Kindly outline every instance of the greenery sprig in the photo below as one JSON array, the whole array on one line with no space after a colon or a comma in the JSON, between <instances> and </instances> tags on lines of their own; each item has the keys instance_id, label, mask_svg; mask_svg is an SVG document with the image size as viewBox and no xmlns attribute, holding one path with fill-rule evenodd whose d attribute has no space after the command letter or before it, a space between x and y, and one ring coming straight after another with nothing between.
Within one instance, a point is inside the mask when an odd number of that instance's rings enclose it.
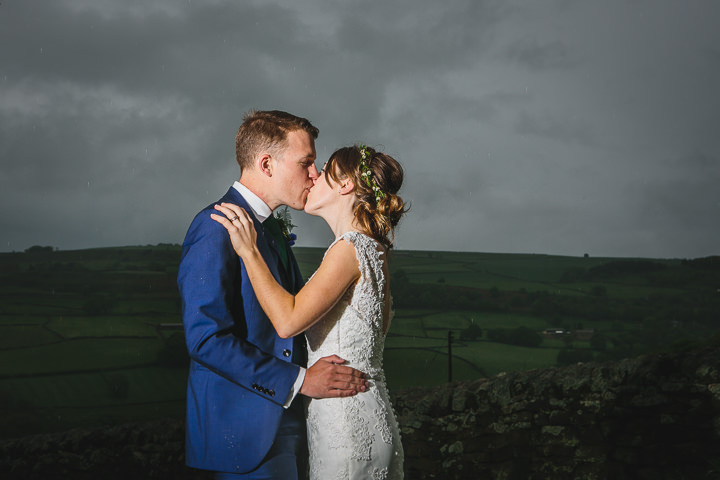
<instances>
[{"instance_id":1,"label":"greenery sprig","mask_svg":"<svg viewBox=\"0 0 720 480\"><path fill-rule=\"evenodd\" d=\"M291 232L294 227L297 227L292 222L291 215L288 207L284 205L284 207L276 210L274 215L280 226L281 230L283 236L290 246L294 245L297 238L297 235Z\"/></svg>"},{"instance_id":2,"label":"greenery sprig","mask_svg":"<svg viewBox=\"0 0 720 480\"><path fill-rule=\"evenodd\" d=\"M366 185L372 189L376 198L376 202L378 202L385 197L385 193L381 190L376 181L372 170L369 165L370 158L367 150L367 146L360 144L359 148L361 156L360 166L361 176Z\"/></svg>"}]
</instances>

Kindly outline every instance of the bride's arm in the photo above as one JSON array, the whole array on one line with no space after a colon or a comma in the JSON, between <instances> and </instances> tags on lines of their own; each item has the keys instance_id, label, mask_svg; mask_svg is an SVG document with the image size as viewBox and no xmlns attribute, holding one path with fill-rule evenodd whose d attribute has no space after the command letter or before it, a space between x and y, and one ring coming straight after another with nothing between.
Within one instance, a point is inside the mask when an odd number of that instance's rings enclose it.
<instances>
[{"instance_id":1,"label":"bride's arm","mask_svg":"<svg viewBox=\"0 0 720 480\"><path fill-rule=\"evenodd\" d=\"M361 276L353 246L343 242L338 242L329 250L320 266L309 282L295 295L288 293L274 278L257 247L256 240L257 235L251 219L243 209L234 205L223 205L215 207L226 216L212 215L212 218L224 225L230 235L236 252L242 259L251 282L261 306L271 321L279 336L285 338L294 336L304 331L316 322L336 304L345 292ZM237 219L230 221L237 214Z\"/></svg>"},{"instance_id":2,"label":"bride's arm","mask_svg":"<svg viewBox=\"0 0 720 480\"><path fill-rule=\"evenodd\" d=\"M344 242L339 242L329 250L320 266L309 282L294 296L282 288L274 279L258 250L254 249L252 254L243 258L249 277L261 306L270 319L279 336L283 338L288 338L301 333L318 321L338 302L344 293L360 276L354 248Z\"/></svg>"}]
</instances>

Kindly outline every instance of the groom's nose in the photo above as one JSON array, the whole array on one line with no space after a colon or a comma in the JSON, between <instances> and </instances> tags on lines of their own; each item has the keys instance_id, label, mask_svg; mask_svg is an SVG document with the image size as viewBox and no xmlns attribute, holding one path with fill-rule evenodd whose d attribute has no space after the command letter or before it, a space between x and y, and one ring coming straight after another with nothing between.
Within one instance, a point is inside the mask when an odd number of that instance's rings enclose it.
<instances>
[{"instance_id":1,"label":"groom's nose","mask_svg":"<svg viewBox=\"0 0 720 480\"><path fill-rule=\"evenodd\" d=\"M316 166L313 163L309 168L309 169L308 173L310 178L312 179L313 183L316 181L319 176Z\"/></svg>"}]
</instances>

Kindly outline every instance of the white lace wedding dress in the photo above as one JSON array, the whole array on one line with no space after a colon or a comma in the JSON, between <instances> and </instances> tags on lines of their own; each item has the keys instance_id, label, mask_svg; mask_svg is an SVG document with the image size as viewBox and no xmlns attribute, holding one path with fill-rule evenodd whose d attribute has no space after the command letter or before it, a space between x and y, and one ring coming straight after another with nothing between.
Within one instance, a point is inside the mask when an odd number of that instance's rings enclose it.
<instances>
[{"instance_id":1,"label":"white lace wedding dress","mask_svg":"<svg viewBox=\"0 0 720 480\"><path fill-rule=\"evenodd\" d=\"M403 479L403 452L398 424L391 406L382 365L385 336L383 329L383 317L386 281L377 243L368 236L355 232L348 232L334 241L330 248L342 239L355 247L361 278L326 316L306 331L308 346L308 366L322 357L335 354L348 361L348 365L366 373L370 384L368 391L347 398L313 399L309 401L307 421L311 480Z\"/></svg>"}]
</instances>

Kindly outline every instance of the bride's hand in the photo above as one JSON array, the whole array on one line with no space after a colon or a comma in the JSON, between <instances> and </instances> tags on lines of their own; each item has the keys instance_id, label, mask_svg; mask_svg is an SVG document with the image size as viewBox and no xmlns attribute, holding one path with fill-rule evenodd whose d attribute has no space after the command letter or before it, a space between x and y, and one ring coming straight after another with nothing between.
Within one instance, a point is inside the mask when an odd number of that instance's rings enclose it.
<instances>
[{"instance_id":1,"label":"bride's hand","mask_svg":"<svg viewBox=\"0 0 720 480\"><path fill-rule=\"evenodd\" d=\"M213 207L225 215L211 214L211 218L221 224L228 230L232 243L234 249L241 258L247 258L256 247L257 232L254 227L252 220L245 210L233 204L224 203Z\"/></svg>"}]
</instances>

